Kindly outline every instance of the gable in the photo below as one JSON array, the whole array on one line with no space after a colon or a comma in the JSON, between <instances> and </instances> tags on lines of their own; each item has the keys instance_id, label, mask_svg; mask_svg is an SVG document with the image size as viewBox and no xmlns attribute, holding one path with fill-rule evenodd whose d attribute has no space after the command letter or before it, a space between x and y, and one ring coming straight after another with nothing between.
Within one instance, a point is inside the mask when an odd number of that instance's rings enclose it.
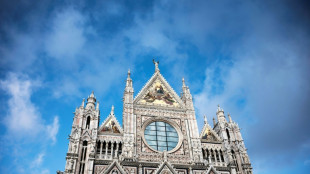
<instances>
[{"instance_id":1,"label":"gable","mask_svg":"<svg viewBox=\"0 0 310 174\"><path fill-rule=\"evenodd\" d=\"M200 137L204 140L211 141L217 141L217 138L213 135L215 134L211 133L210 129L206 129L202 137Z\"/></svg>"},{"instance_id":2,"label":"gable","mask_svg":"<svg viewBox=\"0 0 310 174\"><path fill-rule=\"evenodd\" d=\"M155 172L155 174L176 174L176 172L169 162L166 161L162 163Z\"/></svg>"},{"instance_id":3,"label":"gable","mask_svg":"<svg viewBox=\"0 0 310 174\"><path fill-rule=\"evenodd\" d=\"M211 165L207 171L206 174L218 174L218 173L212 165Z\"/></svg>"},{"instance_id":4,"label":"gable","mask_svg":"<svg viewBox=\"0 0 310 174\"><path fill-rule=\"evenodd\" d=\"M119 163L120 162L115 161L113 162L112 162L110 166L107 168L103 174L126 174L126 173Z\"/></svg>"},{"instance_id":5,"label":"gable","mask_svg":"<svg viewBox=\"0 0 310 174\"><path fill-rule=\"evenodd\" d=\"M144 105L155 105L167 107L171 107L182 108L184 105L181 99L180 98L162 76L159 72L156 72L152 77L147 83L144 88L140 91L136 98L135 97L134 103Z\"/></svg>"},{"instance_id":6,"label":"gable","mask_svg":"<svg viewBox=\"0 0 310 174\"><path fill-rule=\"evenodd\" d=\"M202 131L200 135L201 141L204 142L204 141L207 142L220 142L221 140L220 138L216 133L208 124L207 122L204 126Z\"/></svg>"},{"instance_id":7,"label":"gable","mask_svg":"<svg viewBox=\"0 0 310 174\"><path fill-rule=\"evenodd\" d=\"M99 128L99 129L98 133L103 134L107 133L110 134L119 134L123 133L123 131L120 125L116 119L114 115L115 114L110 114L109 116L102 124Z\"/></svg>"}]
</instances>

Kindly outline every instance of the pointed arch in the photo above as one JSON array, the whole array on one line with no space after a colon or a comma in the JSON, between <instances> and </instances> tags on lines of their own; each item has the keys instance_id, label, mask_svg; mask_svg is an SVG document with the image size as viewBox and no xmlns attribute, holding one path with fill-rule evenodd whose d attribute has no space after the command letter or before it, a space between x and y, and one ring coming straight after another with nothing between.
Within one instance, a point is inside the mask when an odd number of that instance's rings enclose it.
<instances>
[{"instance_id":1,"label":"pointed arch","mask_svg":"<svg viewBox=\"0 0 310 174\"><path fill-rule=\"evenodd\" d=\"M90 116L87 116L86 123L86 127L84 128L89 129L90 127L90 118L91 120Z\"/></svg>"},{"instance_id":2,"label":"pointed arch","mask_svg":"<svg viewBox=\"0 0 310 174\"><path fill-rule=\"evenodd\" d=\"M228 140L229 142L230 140L230 134L228 128L226 128L226 132Z\"/></svg>"}]
</instances>

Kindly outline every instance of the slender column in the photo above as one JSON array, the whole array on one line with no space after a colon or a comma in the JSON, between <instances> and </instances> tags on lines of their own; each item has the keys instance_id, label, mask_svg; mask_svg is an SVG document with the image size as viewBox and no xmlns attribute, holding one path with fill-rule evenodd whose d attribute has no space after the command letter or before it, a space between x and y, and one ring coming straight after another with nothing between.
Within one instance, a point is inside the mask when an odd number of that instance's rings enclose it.
<instances>
[{"instance_id":1,"label":"slender column","mask_svg":"<svg viewBox=\"0 0 310 174\"><path fill-rule=\"evenodd\" d=\"M215 158L215 165L217 165L217 160L216 151L214 149L213 153Z\"/></svg>"},{"instance_id":2,"label":"slender column","mask_svg":"<svg viewBox=\"0 0 310 174\"><path fill-rule=\"evenodd\" d=\"M222 164L221 155L221 151L218 151L220 163L221 166Z\"/></svg>"},{"instance_id":3,"label":"slender column","mask_svg":"<svg viewBox=\"0 0 310 174\"><path fill-rule=\"evenodd\" d=\"M117 158L118 153L119 143L117 143L115 154L115 158Z\"/></svg>"},{"instance_id":4,"label":"slender column","mask_svg":"<svg viewBox=\"0 0 310 174\"><path fill-rule=\"evenodd\" d=\"M108 147L109 144L110 143L106 142L106 146L105 157L103 158L107 159L107 155Z\"/></svg>"},{"instance_id":5,"label":"slender column","mask_svg":"<svg viewBox=\"0 0 310 174\"><path fill-rule=\"evenodd\" d=\"M139 172L137 173L142 174L142 166L143 165L139 164Z\"/></svg>"},{"instance_id":6,"label":"slender column","mask_svg":"<svg viewBox=\"0 0 310 174\"><path fill-rule=\"evenodd\" d=\"M210 149L208 149L209 154L208 152L209 156L208 155L209 160L210 165L212 162L212 156L211 158L212 154Z\"/></svg>"},{"instance_id":7,"label":"slender column","mask_svg":"<svg viewBox=\"0 0 310 174\"><path fill-rule=\"evenodd\" d=\"M100 141L100 153L99 158L102 158L102 150L103 142Z\"/></svg>"},{"instance_id":8,"label":"slender column","mask_svg":"<svg viewBox=\"0 0 310 174\"><path fill-rule=\"evenodd\" d=\"M111 159L113 159L113 149L114 143L111 143Z\"/></svg>"}]
</instances>

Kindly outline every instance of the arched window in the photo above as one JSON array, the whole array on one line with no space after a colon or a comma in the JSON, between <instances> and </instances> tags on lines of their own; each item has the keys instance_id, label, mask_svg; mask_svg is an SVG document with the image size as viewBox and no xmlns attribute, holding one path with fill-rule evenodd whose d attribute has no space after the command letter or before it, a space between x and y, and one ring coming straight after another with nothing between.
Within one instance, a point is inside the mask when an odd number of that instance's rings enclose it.
<instances>
[{"instance_id":1,"label":"arched window","mask_svg":"<svg viewBox=\"0 0 310 174\"><path fill-rule=\"evenodd\" d=\"M202 150L203 158L206 159L206 155L204 149L202 147Z\"/></svg>"},{"instance_id":2,"label":"arched window","mask_svg":"<svg viewBox=\"0 0 310 174\"><path fill-rule=\"evenodd\" d=\"M120 141L119 146L118 154L119 156L122 152L122 143Z\"/></svg>"},{"instance_id":3,"label":"arched window","mask_svg":"<svg viewBox=\"0 0 310 174\"><path fill-rule=\"evenodd\" d=\"M83 141L83 146L81 152L81 156L80 160L81 162L80 169L79 173L82 174L84 173L85 166L85 162L87 154L87 146L88 142L87 141Z\"/></svg>"},{"instance_id":4,"label":"arched window","mask_svg":"<svg viewBox=\"0 0 310 174\"><path fill-rule=\"evenodd\" d=\"M235 153L233 150L231 150L233 161L236 167L236 169L237 173L239 171L239 167L237 161Z\"/></svg>"},{"instance_id":5,"label":"arched window","mask_svg":"<svg viewBox=\"0 0 310 174\"><path fill-rule=\"evenodd\" d=\"M229 131L226 127L227 138L228 136L228 141L230 141L230 136Z\"/></svg>"},{"instance_id":6,"label":"arched window","mask_svg":"<svg viewBox=\"0 0 310 174\"><path fill-rule=\"evenodd\" d=\"M220 154L222 162L226 162L224 160L223 153L220 149Z\"/></svg>"},{"instance_id":7,"label":"arched window","mask_svg":"<svg viewBox=\"0 0 310 174\"><path fill-rule=\"evenodd\" d=\"M87 117L86 125L86 129L89 129L90 125L90 116Z\"/></svg>"}]
</instances>

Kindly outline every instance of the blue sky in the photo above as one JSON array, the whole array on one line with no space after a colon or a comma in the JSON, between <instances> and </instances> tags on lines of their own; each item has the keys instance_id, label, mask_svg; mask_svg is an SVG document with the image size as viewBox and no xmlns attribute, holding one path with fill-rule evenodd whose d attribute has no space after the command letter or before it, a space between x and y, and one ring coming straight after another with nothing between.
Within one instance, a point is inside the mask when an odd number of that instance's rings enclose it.
<instances>
[{"instance_id":1,"label":"blue sky","mask_svg":"<svg viewBox=\"0 0 310 174\"><path fill-rule=\"evenodd\" d=\"M122 99L127 70L131 69L134 88L136 95L154 72L153 57L160 61L159 65L161 72L177 93L181 93L182 77L186 80L194 99L197 120L201 129L204 113L211 122L219 103L240 126L255 174L294 173L307 173L310 169L310 118L308 112L310 101L309 69L310 45L310 2L277 0L229 1L142 1L57 1L43 0L38 2L22 1L0 1L0 128L0 173L53 173L57 170L64 170L68 140L75 108L93 91L100 102L101 120L105 120L113 104L118 120L122 123Z\"/></svg>"}]
</instances>

